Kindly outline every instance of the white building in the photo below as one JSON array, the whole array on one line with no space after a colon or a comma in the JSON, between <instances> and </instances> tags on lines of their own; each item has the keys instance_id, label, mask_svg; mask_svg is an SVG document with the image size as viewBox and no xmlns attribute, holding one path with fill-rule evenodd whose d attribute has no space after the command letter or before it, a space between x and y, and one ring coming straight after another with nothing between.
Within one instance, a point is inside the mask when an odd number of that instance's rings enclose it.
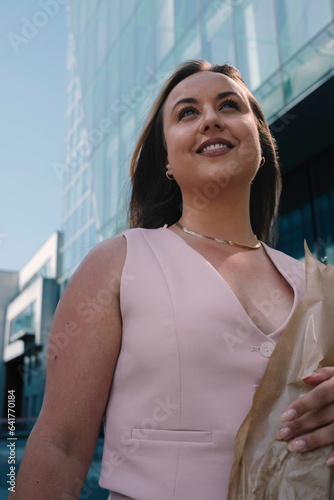
<instances>
[{"instance_id":1,"label":"white building","mask_svg":"<svg viewBox=\"0 0 334 500\"><path fill-rule=\"evenodd\" d=\"M0 315L4 313L4 320L0 323L2 344L1 348L2 356L0 371L3 375L0 389L5 399L8 390L15 390L16 398L16 418L22 418L23 425L38 416L43 399L45 383L48 340L55 310L59 299L59 287L57 280L61 273L59 248L62 244L62 233L54 232L22 269L16 273L11 273L0 271L1 288L0 303ZM2 413L4 417L6 406L4 404Z\"/></svg>"}]
</instances>

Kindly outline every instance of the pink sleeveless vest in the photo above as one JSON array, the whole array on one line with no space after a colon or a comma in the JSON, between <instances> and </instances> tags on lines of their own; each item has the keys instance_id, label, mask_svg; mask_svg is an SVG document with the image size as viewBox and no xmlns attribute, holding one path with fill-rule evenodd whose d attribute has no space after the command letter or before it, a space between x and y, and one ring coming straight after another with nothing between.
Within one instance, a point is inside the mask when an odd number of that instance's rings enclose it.
<instances>
[{"instance_id":1,"label":"pink sleeveless vest","mask_svg":"<svg viewBox=\"0 0 334 500\"><path fill-rule=\"evenodd\" d=\"M110 499L129 497L136 500L226 500L235 436L251 405L254 392L265 370L269 358L288 320L276 331L268 335L260 331L248 316L231 289L210 263L176 234L164 227L157 229L132 229L124 232L127 242L127 254L121 282L122 345L115 371L105 417L105 439L100 481L102 487L111 490ZM304 264L264 245L265 250L279 271L292 286L295 297L290 317L305 290ZM260 304L263 314L269 314L277 299L274 291L268 300Z\"/></svg>"}]
</instances>

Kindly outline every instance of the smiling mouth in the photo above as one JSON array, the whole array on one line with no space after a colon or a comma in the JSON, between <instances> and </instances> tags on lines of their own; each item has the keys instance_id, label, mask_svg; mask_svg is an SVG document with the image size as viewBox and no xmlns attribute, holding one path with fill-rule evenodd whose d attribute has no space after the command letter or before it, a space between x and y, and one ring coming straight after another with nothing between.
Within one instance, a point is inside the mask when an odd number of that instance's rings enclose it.
<instances>
[{"instance_id":1,"label":"smiling mouth","mask_svg":"<svg viewBox=\"0 0 334 500\"><path fill-rule=\"evenodd\" d=\"M226 149L230 149L229 146L228 146L224 144L213 144L208 146L207 146L203 148L200 152L202 153L207 151L218 150L223 148Z\"/></svg>"},{"instance_id":2,"label":"smiling mouth","mask_svg":"<svg viewBox=\"0 0 334 500\"><path fill-rule=\"evenodd\" d=\"M213 144L209 145L198 151L198 155L199 154L203 156L211 157L223 155L229 152L232 148L226 145L227 144L218 143L217 144Z\"/></svg>"},{"instance_id":3,"label":"smiling mouth","mask_svg":"<svg viewBox=\"0 0 334 500\"><path fill-rule=\"evenodd\" d=\"M196 152L199 154L206 156L216 156L228 153L234 146L231 142L226 139L220 138L212 138L202 143Z\"/></svg>"}]
</instances>

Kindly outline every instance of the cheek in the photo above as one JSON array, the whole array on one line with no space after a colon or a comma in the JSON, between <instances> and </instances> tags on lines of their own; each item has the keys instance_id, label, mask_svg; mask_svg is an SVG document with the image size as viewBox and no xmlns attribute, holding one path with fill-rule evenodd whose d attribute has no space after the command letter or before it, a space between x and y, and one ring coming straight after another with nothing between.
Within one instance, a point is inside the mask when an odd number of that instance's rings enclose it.
<instances>
[{"instance_id":1,"label":"cheek","mask_svg":"<svg viewBox=\"0 0 334 500\"><path fill-rule=\"evenodd\" d=\"M191 141L190 134L186 133L182 133L179 131L169 131L165 136L166 141L168 158L170 165L176 162L179 157L182 156L184 161L186 153L190 153L192 146L190 142Z\"/></svg>"},{"instance_id":2,"label":"cheek","mask_svg":"<svg viewBox=\"0 0 334 500\"><path fill-rule=\"evenodd\" d=\"M242 157L242 161L245 162L252 164L260 162L259 161L261 156L260 147L259 143L257 141L249 140L251 141L243 142L240 148L240 156Z\"/></svg>"},{"instance_id":3,"label":"cheek","mask_svg":"<svg viewBox=\"0 0 334 500\"><path fill-rule=\"evenodd\" d=\"M251 163L256 163L260 160L261 154L260 140L259 139L258 131L255 125L249 124L245 128L244 140L240 143L240 154L242 155L243 161L247 161Z\"/></svg>"}]
</instances>

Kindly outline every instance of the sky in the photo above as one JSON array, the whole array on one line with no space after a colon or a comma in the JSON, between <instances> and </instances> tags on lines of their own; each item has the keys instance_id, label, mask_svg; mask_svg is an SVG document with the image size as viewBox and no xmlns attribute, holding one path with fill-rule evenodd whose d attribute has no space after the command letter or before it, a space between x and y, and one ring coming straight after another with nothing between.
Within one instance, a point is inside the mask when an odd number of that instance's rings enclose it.
<instances>
[{"instance_id":1,"label":"sky","mask_svg":"<svg viewBox=\"0 0 334 500\"><path fill-rule=\"evenodd\" d=\"M54 231L61 229L61 196L62 186L52 166L53 161L63 163L64 153L66 100L66 65L67 33L64 0L0 0L0 270L18 270L27 262Z\"/></svg>"}]
</instances>

